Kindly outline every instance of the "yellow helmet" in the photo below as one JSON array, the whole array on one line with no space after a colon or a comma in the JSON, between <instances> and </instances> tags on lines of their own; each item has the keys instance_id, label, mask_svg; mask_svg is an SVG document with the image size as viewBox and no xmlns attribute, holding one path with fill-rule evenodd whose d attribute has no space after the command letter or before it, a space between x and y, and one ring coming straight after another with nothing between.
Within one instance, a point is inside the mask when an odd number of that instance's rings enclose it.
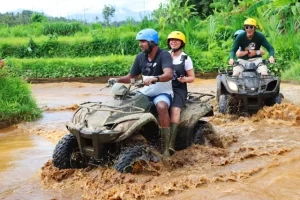
<instances>
[{"instance_id":1,"label":"yellow helmet","mask_svg":"<svg viewBox=\"0 0 300 200\"><path fill-rule=\"evenodd\" d=\"M170 39L177 39L181 40L185 45L186 41L186 38L184 34L182 32L178 31L174 31L169 34L167 40L168 38L168 43Z\"/></svg>"},{"instance_id":2,"label":"yellow helmet","mask_svg":"<svg viewBox=\"0 0 300 200\"><path fill-rule=\"evenodd\" d=\"M257 27L257 23L255 19L251 18L249 18L244 21L244 25L252 25L256 27Z\"/></svg>"}]
</instances>

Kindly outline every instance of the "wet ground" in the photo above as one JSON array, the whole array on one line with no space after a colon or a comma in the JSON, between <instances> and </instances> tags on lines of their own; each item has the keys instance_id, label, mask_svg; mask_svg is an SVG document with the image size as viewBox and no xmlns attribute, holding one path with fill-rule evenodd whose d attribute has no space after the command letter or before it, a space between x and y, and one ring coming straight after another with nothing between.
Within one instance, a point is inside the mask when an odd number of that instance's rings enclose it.
<instances>
[{"instance_id":1,"label":"wet ground","mask_svg":"<svg viewBox=\"0 0 300 200\"><path fill-rule=\"evenodd\" d=\"M219 148L195 145L172 156L172 167L159 166L155 168L155 172L146 172L139 174L121 174L112 169L100 168L89 170L57 170L51 163L52 152L56 143L66 132L65 123L70 120L79 103L87 101L108 101L111 97L108 89L99 90L104 84L72 83L48 83L46 84L32 84L32 91L39 105L45 110L43 118L35 122L21 124L5 129L0 129L0 199L192 199L228 199L233 200L246 199L299 199L300 195L298 187L300 183L300 119L300 85L282 84L281 91L285 97L283 104L265 108L257 114L250 117L238 117L230 115L223 115L216 112L215 116L205 119L212 123L225 144L225 148ZM189 86L190 91L194 91L214 94L216 85L215 80L198 80Z\"/></svg>"}]
</instances>

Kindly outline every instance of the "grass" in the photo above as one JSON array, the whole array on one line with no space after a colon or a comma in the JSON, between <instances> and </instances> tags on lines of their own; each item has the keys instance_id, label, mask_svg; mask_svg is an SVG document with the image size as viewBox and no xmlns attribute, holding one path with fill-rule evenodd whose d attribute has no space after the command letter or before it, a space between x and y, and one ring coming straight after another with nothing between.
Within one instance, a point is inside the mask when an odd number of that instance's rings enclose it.
<instances>
[{"instance_id":1,"label":"grass","mask_svg":"<svg viewBox=\"0 0 300 200\"><path fill-rule=\"evenodd\" d=\"M32 96L29 84L24 81L20 78L14 77L3 77L4 72L1 72L0 79L0 122L5 122L14 123L22 121L31 121L36 119L42 116L42 111L38 107L35 100Z\"/></svg>"}]
</instances>

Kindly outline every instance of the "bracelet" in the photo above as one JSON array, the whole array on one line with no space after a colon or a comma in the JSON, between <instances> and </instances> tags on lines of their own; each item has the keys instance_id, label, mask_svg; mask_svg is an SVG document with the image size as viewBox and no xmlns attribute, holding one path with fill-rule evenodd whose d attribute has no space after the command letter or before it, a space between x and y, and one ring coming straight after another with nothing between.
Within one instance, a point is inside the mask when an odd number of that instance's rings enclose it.
<instances>
[{"instance_id":1,"label":"bracelet","mask_svg":"<svg viewBox=\"0 0 300 200\"><path fill-rule=\"evenodd\" d=\"M159 80L159 76L155 76L156 79L157 77L157 82L159 82L160 78Z\"/></svg>"}]
</instances>

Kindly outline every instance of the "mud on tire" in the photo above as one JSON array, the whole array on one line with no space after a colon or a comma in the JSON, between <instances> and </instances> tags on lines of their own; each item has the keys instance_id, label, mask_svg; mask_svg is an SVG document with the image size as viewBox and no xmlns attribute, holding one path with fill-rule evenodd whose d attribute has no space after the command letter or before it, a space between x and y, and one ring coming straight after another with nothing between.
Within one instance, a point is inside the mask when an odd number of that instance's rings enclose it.
<instances>
[{"instance_id":1,"label":"mud on tire","mask_svg":"<svg viewBox=\"0 0 300 200\"><path fill-rule=\"evenodd\" d=\"M270 106L272 106L276 104L281 104L282 100L283 98L284 100L284 96L280 93L276 96L274 97L272 97L266 100L265 105Z\"/></svg>"},{"instance_id":2,"label":"mud on tire","mask_svg":"<svg viewBox=\"0 0 300 200\"><path fill-rule=\"evenodd\" d=\"M53 159L52 161L54 166L60 169L77 168L81 168L85 167L83 163L82 164L82 158L78 158L81 159L81 160L74 161L74 159L72 159L72 156L79 150L76 138L71 134L67 134L59 141L54 150L53 155Z\"/></svg>"},{"instance_id":3,"label":"mud on tire","mask_svg":"<svg viewBox=\"0 0 300 200\"><path fill-rule=\"evenodd\" d=\"M115 162L113 167L118 171L122 173L136 173L140 172L143 167L147 166L147 162L152 161L153 161L154 156L151 152L147 151L148 146L146 145L138 145L136 146L132 146L124 148L124 149L117 158Z\"/></svg>"},{"instance_id":4,"label":"mud on tire","mask_svg":"<svg viewBox=\"0 0 300 200\"><path fill-rule=\"evenodd\" d=\"M225 114L227 111L227 100L226 95L222 94L223 95L220 95L218 103L218 111L223 114Z\"/></svg>"},{"instance_id":5,"label":"mud on tire","mask_svg":"<svg viewBox=\"0 0 300 200\"><path fill-rule=\"evenodd\" d=\"M200 145L207 144L205 145L210 144L210 145L223 148L224 146L220 137L216 132L213 127L209 122L203 121L199 121L196 126L195 128L194 135L194 139L193 143L196 144L202 144Z\"/></svg>"},{"instance_id":6,"label":"mud on tire","mask_svg":"<svg viewBox=\"0 0 300 200\"><path fill-rule=\"evenodd\" d=\"M242 105L241 106L240 101L237 100L233 97L229 95L222 94L221 96L220 94L218 105L218 111L223 114L237 114L241 113L242 109L241 111Z\"/></svg>"}]
</instances>

